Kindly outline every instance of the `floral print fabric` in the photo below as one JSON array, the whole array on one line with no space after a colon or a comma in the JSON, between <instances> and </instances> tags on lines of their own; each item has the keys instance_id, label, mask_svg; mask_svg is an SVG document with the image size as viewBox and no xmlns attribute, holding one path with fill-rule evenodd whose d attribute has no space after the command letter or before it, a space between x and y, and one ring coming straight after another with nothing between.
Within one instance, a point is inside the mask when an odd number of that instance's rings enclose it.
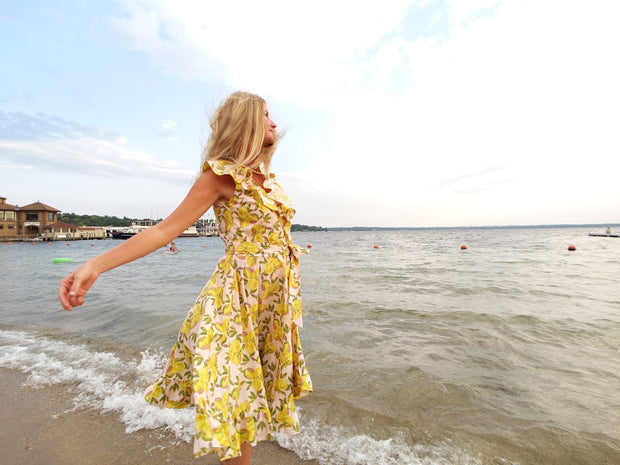
<instances>
[{"instance_id":1,"label":"floral print fabric","mask_svg":"<svg viewBox=\"0 0 620 465\"><path fill-rule=\"evenodd\" d=\"M302 325L299 272L299 256L306 251L292 243L290 233L291 220L295 212L285 194L273 177L265 181L264 188L253 181L251 170L241 167L234 170L227 161L208 161L209 168L219 175L230 174L236 182L236 190L231 201L215 203L214 211L219 223L220 235L226 245L226 254L218 263L214 272L185 319L161 377L145 392L145 400L160 407L179 408L194 406L196 410L194 452L196 457L215 451L221 461L238 456L243 442L255 445L259 440L270 439L275 431L293 434L300 430L294 400L312 391L311 381L304 362L298 331Z\"/></svg>"}]
</instances>

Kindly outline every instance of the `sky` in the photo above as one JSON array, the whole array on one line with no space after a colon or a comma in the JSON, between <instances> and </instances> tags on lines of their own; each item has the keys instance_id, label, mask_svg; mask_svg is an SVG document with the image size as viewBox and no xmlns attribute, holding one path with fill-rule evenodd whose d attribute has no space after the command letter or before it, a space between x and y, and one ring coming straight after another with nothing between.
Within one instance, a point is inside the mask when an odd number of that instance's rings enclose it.
<instances>
[{"instance_id":1,"label":"sky","mask_svg":"<svg viewBox=\"0 0 620 465\"><path fill-rule=\"evenodd\" d=\"M273 1L141 0L0 0L0 195L16 206L39 201L65 212L154 219L165 217L181 202L198 174L201 151L209 136L209 116L227 95L238 89L257 93L267 100L270 114L284 134L271 168L297 208L295 223L329 227L345 226L430 227L553 224L620 223L620 27L620 3L616 0L354 0Z\"/></svg>"}]
</instances>

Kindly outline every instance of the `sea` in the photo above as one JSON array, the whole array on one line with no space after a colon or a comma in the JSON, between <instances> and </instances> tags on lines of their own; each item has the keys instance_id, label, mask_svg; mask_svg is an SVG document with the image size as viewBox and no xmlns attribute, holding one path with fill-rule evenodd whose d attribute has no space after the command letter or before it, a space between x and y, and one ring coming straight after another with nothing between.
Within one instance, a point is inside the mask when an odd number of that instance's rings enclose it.
<instances>
[{"instance_id":1,"label":"sea","mask_svg":"<svg viewBox=\"0 0 620 465\"><path fill-rule=\"evenodd\" d=\"M301 334L305 357L313 380L314 393L298 401L302 431L296 436L277 435L278 444L305 459L313 459L324 465L486 465L600 465L620 464L620 237L590 237L591 227L518 227L296 232L293 240L311 251L301 259L304 324ZM57 301L58 281L86 260L119 244L116 240L0 244L0 367L27 372L29 385L66 385L76 407L116 414L128 434L143 429L166 431L192 446L193 411L161 409L145 404L141 393L158 375L186 314L225 250L218 237L178 238L179 253L174 255L158 250L137 261L102 275L88 294L86 304L67 313ZM55 257L72 260L55 264Z\"/></svg>"}]
</instances>

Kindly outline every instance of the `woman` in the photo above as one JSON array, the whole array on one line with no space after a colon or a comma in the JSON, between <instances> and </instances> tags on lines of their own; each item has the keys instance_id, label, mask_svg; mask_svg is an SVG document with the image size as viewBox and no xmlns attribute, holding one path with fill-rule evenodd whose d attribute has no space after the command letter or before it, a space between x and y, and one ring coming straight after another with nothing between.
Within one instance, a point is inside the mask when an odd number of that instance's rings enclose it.
<instances>
[{"instance_id":1,"label":"woman","mask_svg":"<svg viewBox=\"0 0 620 465\"><path fill-rule=\"evenodd\" d=\"M226 254L219 262L212 276L186 317L162 375L144 394L150 404L172 408L196 407L194 453L197 457L214 451L227 465L249 464L252 448L258 441L271 438L274 431L295 434L299 428L294 400L313 390L304 361L298 334L302 322L299 289L299 255L305 251L292 243L290 233L291 220L295 212L284 192L268 170L279 136L263 99L253 94L237 92L226 99L215 112L210 125L212 131L203 154L202 172L181 204L165 220L129 239L113 249L88 261L60 282L59 298L64 308L70 310L84 303L85 294L102 273L141 257L167 244L196 221L212 206L219 223L220 235L226 245Z\"/></svg>"}]
</instances>

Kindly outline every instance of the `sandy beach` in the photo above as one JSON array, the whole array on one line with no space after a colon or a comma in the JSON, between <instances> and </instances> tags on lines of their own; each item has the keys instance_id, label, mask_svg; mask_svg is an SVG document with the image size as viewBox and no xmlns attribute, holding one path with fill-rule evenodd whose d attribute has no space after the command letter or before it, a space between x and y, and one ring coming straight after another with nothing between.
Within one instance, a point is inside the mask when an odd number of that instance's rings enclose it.
<instances>
[{"instance_id":1,"label":"sandy beach","mask_svg":"<svg viewBox=\"0 0 620 465\"><path fill-rule=\"evenodd\" d=\"M167 464L174 465L193 464L218 465L214 454L194 460L191 444L179 441L171 435L157 431L143 430L128 434L116 414L103 414L89 409L74 409L73 402L66 394L67 386L58 385L37 388L24 384L28 376L15 370L0 369L0 387L5 394L0 411L0 448L2 452L1 464L6 465L87 465L116 464L120 465ZM276 442L263 442L256 447L253 454L252 463L258 465L293 465L297 464L318 465L318 461L303 461L293 453L280 447Z\"/></svg>"}]
</instances>

